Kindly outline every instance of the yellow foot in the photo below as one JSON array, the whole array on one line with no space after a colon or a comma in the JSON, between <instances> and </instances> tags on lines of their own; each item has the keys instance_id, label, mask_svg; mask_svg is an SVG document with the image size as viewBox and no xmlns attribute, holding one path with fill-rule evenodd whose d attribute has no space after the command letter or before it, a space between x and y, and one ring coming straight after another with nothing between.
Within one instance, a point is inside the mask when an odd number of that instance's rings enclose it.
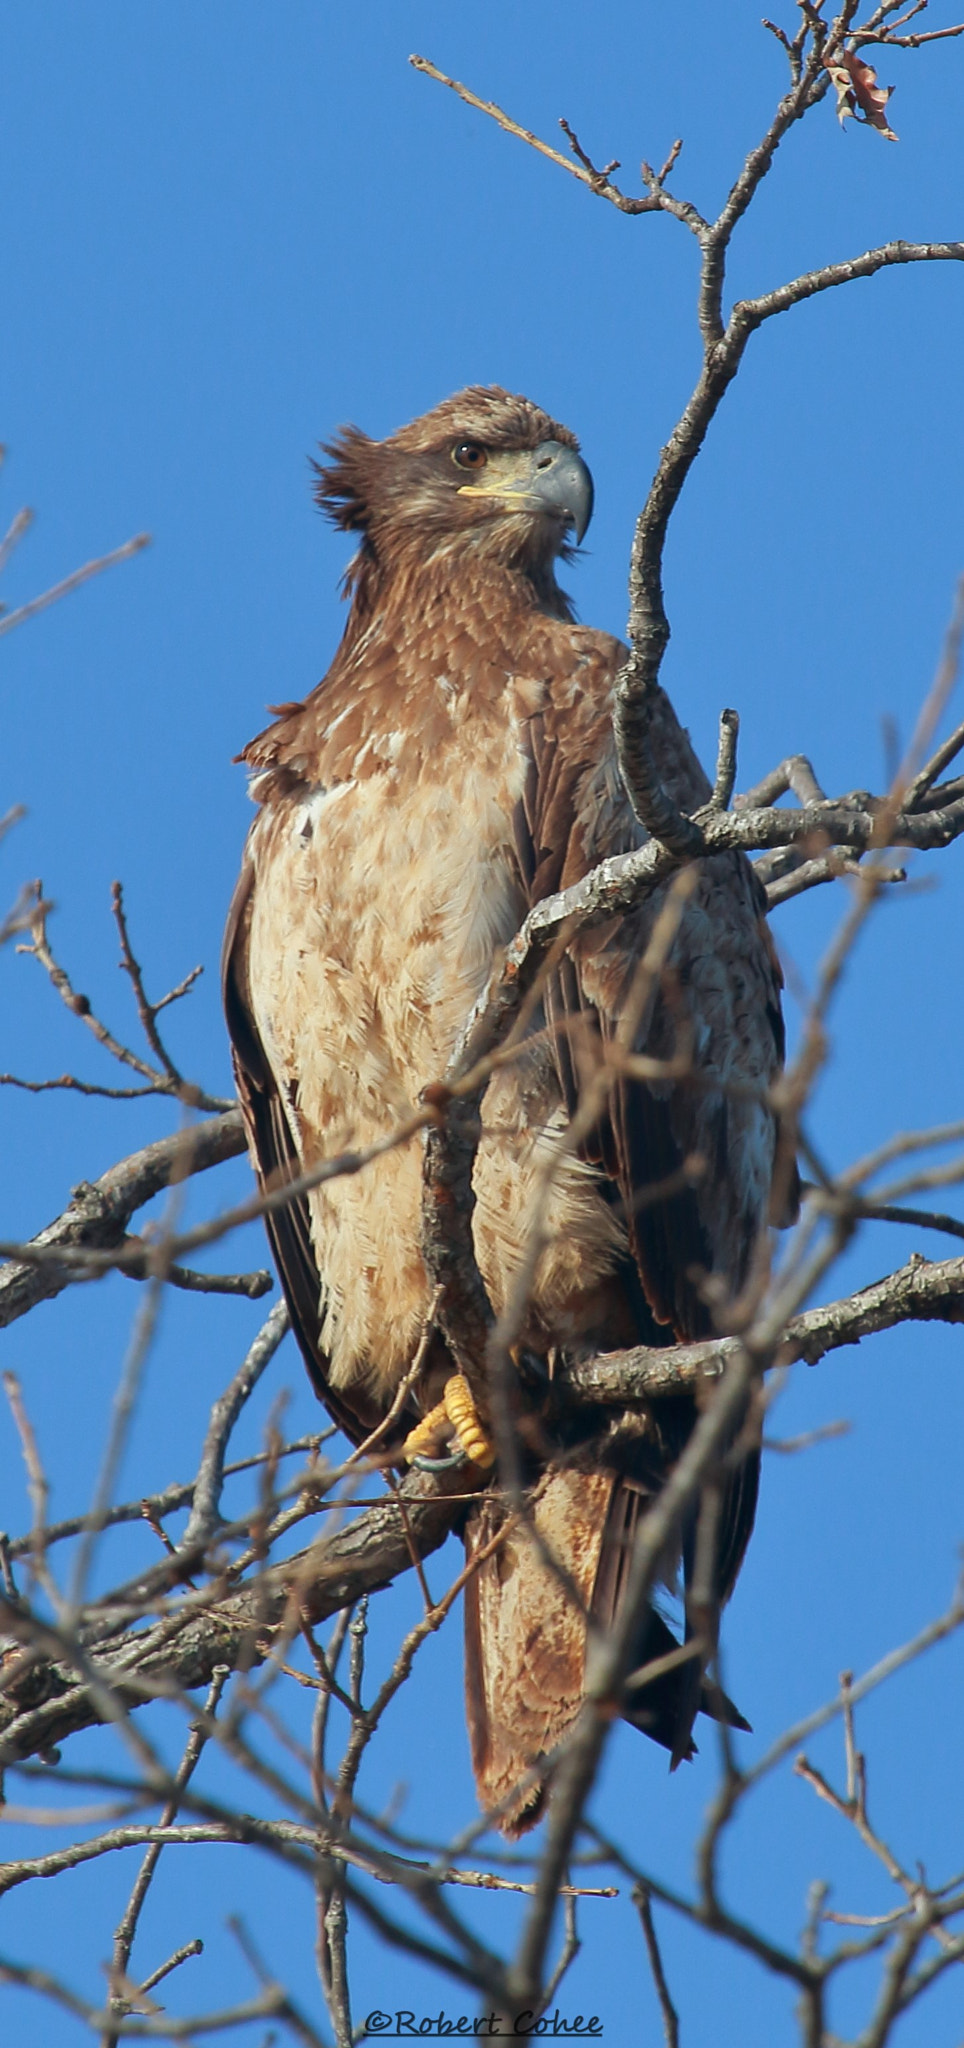
<instances>
[{"instance_id":1,"label":"yellow foot","mask_svg":"<svg viewBox=\"0 0 964 2048\"><path fill-rule=\"evenodd\" d=\"M467 1379L461 1373L451 1377L444 1388L443 1405L463 1451L468 1459L482 1469L488 1469L495 1461L495 1447L482 1423Z\"/></svg>"},{"instance_id":2,"label":"yellow foot","mask_svg":"<svg viewBox=\"0 0 964 2048\"><path fill-rule=\"evenodd\" d=\"M407 1435L401 1453L408 1462L423 1457L435 1458L443 1451L451 1431L451 1426L444 1400L429 1411Z\"/></svg>"},{"instance_id":3,"label":"yellow foot","mask_svg":"<svg viewBox=\"0 0 964 2048\"><path fill-rule=\"evenodd\" d=\"M481 1422L467 1379L460 1373L451 1377L445 1386L443 1400L424 1417L408 1435L403 1446L403 1455L408 1462L437 1459L454 1433L459 1448L466 1459L485 1471L495 1462L495 1448Z\"/></svg>"}]
</instances>

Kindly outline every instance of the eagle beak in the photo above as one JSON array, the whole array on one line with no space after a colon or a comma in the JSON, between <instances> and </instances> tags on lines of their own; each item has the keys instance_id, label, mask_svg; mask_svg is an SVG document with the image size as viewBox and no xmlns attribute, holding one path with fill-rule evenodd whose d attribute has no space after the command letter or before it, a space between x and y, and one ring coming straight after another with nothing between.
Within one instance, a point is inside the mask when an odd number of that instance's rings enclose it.
<instances>
[{"instance_id":1,"label":"eagle beak","mask_svg":"<svg viewBox=\"0 0 964 2048\"><path fill-rule=\"evenodd\" d=\"M500 476L493 472L487 482L459 487L459 495L498 499L509 509L541 511L561 516L565 524L573 528L577 544L581 542L590 522L594 500L593 480L587 465L575 451L554 440L549 440L513 458L510 474Z\"/></svg>"}]
</instances>

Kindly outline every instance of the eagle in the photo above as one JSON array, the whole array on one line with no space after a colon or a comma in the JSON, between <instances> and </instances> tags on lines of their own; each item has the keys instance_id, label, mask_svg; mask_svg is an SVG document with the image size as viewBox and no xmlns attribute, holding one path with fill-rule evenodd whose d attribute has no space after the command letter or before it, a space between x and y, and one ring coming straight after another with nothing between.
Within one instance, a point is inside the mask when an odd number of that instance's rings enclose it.
<instances>
[{"instance_id":1,"label":"eagle","mask_svg":"<svg viewBox=\"0 0 964 2048\"><path fill-rule=\"evenodd\" d=\"M496 386L467 388L380 441L349 425L324 447L316 500L359 543L345 580L348 623L327 675L301 702L286 704L243 752L256 808L224 942L224 999L251 1156L261 1187L275 1187L342 1151L387 1141L445 1073L465 1023L531 906L646 841L621 777L613 731L613 683L628 654L617 638L579 623L555 573L584 539L594 488L575 435L528 400ZM666 888L625 917L575 936L557 958L515 1057L494 1069L482 1101L471 1226L477 1264L495 1314L504 1308L523 1257L549 1149L557 1154L518 1355L550 1388L561 1358L696 1339L714 1329L712 1301L738 1296L769 1238L779 1132L770 1099L784 1054L779 975L759 882L741 854L702 860L659 984L634 1037L647 1071L618 1069L600 1115L577 1147L562 1144L593 1057L613 1041ZM553 1757L581 1709L589 1642L617 1613L635 1530L692 1433L698 1406L689 1392L654 1402L642 1430L600 1452L584 1417L545 1425L526 1440L529 1517L505 1517L484 1414L460 1412L467 1386L432 1319L433 1293L421 1251L422 1157L417 1139L385 1150L365 1171L330 1179L270 1215L267 1225L295 1333L320 1400L356 1444L383 1421L418 1355L423 1366L406 1400L406 1429L422 1414L468 1460L466 1546L477 1563L465 1593L467 1711L478 1798L510 1835L532 1824L546 1801ZM622 1713L679 1759L691 1755L696 1712L747 1726L705 1669L705 1656L679 1645L661 1592L646 1611ZM730 1596L754 1522L760 1451L740 1438L726 1463L714 1564L717 1606ZM665 694L653 690L650 742L665 789L686 814L706 801L711 787ZM696 1536L689 1525L665 1573L668 1587L692 1580ZM424 1426L407 1437L400 1459L428 1441Z\"/></svg>"}]
</instances>

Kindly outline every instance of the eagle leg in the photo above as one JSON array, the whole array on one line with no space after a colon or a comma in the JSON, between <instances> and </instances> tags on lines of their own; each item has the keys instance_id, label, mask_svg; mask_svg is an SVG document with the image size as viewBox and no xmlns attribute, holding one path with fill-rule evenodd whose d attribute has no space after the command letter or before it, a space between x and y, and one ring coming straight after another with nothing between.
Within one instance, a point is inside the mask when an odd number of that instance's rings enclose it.
<instances>
[{"instance_id":1,"label":"eagle leg","mask_svg":"<svg viewBox=\"0 0 964 2048\"><path fill-rule=\"evenodd\" d=\"M463 1374L453 1374L445 1385L442 1401L431 1409L409 1433L403 1446L405 1460L424 1469L441 1469L458 1462L467 1461L486 1471L495 1461L495 1448L481 1421L467 1380ZM435 1454L454 1436L458 1447L454 1457L439 1457Z\"/></svg>"}]
</instances>

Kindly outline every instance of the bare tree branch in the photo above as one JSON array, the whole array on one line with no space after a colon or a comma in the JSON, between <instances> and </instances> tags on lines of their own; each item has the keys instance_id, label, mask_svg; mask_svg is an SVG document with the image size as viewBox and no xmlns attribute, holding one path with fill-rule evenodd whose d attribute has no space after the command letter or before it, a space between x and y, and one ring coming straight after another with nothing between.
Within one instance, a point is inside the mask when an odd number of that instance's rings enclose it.
<instances>
[{"instance_id":1,"label":"bare tree branch","mask_svg":"<svg viewBox=\"0 0 964 2048\"><path fill-rule=\"evenodd\" d=\"M163 1045L155 1023L160 1010L186 994L202 970L196 967L158 1003L151 1005L143 988L140 969L131 951L120 883L113 883L112 907L121 942L121 965L131 981L140 1020L150 1049L160 1063L155 1067L118 1039L96 1014L88 997L74 988L70 976L54 954L47 930L47 917L52 906L42 897L42 885L38 880L27 893L28 909L21 914L21 924L30 929L31 941L18 946L17 951L35 958L47 973L54 988L69 1011L79 1018L97 1041L116 1061L140 1074L149 1086L140 1092L174 1096L190 1108L223 1111L231 1105L223 1099L212 1097L197 1085L184 1080ZM58 1085L80 1085L65 1076Z\"/></svg>"},{"instance_id":2,"label":"bare tree branch","mask_svg":"<svg viewBox=\"0 0 964 2048\"><path fill-rule=\"evenodd\" d=\"M135 1707L155 1698L209 1684L217 1667L236 1668L242 1655L260 1662L270 1649L274 1635L285 1626L292 1598L299 1617L314 1625L411 1568L410 1533L424 1558L440 1546L464 1509L464 1481L447 1492L444 1480L414 1475L404 1481L398 1494L359 1514L352 1523L281 1565L272 1566L249 1584L218 1599L208 1591L185 1602L183 1613L120 1637L106 1659L96 1658L96 1667L120 1706ZM35 1665L12 1681L0 1679L0 1764L49 1748L77 1729L99 1723L105 1716L70 1665ZM15 1640L29 1640L31 1628L5 1598L0 1600L0 1625Z\"/></svg>"},{"instance_id":3,"label":"bare tree branch","mask_svg":"<svg viewBox=\"0 0 964 2048\"><path fill-rule=\"evenodd\" d=\"M0 1268L0 1327L4 1327L44 1300L53 1299L76 1276L61 1255L122 1244L131 1215L174 1181L206 1171L246 1150L240 1109L234 1108L147 1146L115 1166L94 1183L80 1183L66 1211L22 1249L28 1256ZM142 1248L136 1256L143 1261Z\"/></svg>"},{"instance_id":4,"label":"bare tree branch","mask_svg":"<svg viewBox=\"0 0 964 2048\"><path fill-rule=\"evenodd\" d=\"M409 60L413 68L454 91L465 104L488 115L505 132L521 140L584 184L597 196L607 199L622 212L635 215L665 210L677 210L667 205L667 197L653 191L648 197L633 198L622 193L610 181L607 171L597 171L576 144L567 123L561 123L573 143L578 162L542 141L531 131L517 123L493 102L481 99L467 87L443 72L426 58L414 54ZM701 219L693 208L685 208L697 222ZM660 176L668 175L669 163ZM608 171L620 167L613 162Z\"/></svg>"},{"instance_id":5,"label":"bare tree branch","mask_svg":"<svg viewBox=\"0 0 964 2048\"><path fill-rule=\"evenodd\" d=\"M849 1296L789 1319L774 1363L785 1365L799 1359L812 1366L831 1351L907 1321L964 1322L964 1258L932 1263L916 1253L904 1267ZM603 1355L588 1361L564 1361L560 1367L560 1382L571 1395L609 1405L648 1400L687 1389L696 1389L708 1378L719 1378L741 1342L732 1336L667 1349L639 1349Z\"/></svg>"}]
</instances>

